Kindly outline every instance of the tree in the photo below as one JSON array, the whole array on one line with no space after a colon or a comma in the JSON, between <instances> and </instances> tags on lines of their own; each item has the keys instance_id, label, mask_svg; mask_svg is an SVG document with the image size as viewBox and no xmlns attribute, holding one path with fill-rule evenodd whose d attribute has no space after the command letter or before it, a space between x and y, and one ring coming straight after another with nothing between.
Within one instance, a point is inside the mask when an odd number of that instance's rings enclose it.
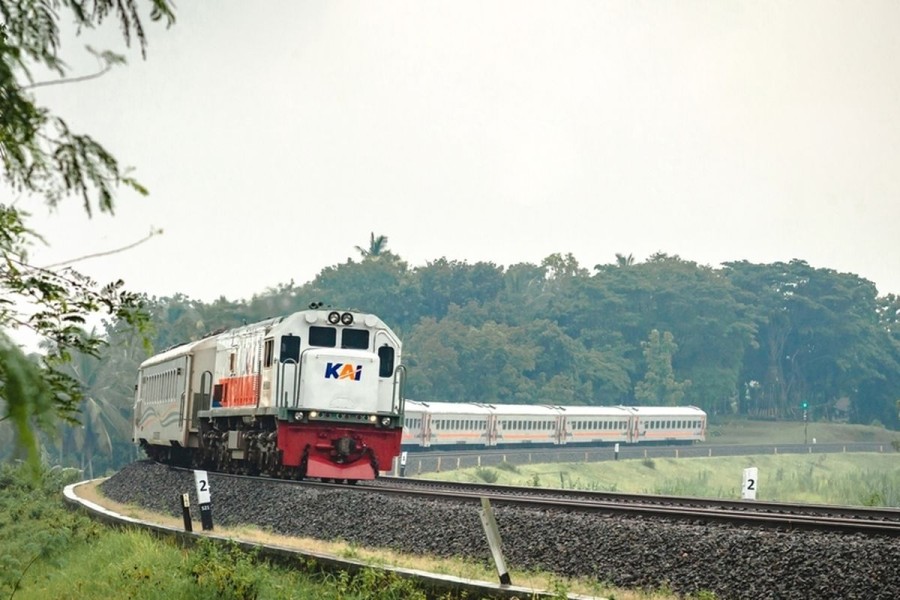
<instances>
[{"instance_id":1,"label":"tree","mask_svg":"<svg viewBox=\"0 0 900 600\"><path fill-rule=\"evenodd\" d=\"M147 43L138 0L0 0L0 157L3 181L19 200L39 198L52 207L71 197L78 197L89 217L96 210L113 213L116 190L122 185L143 194L148 193L104 147L88 135L73 132L67 122L38 104L33 90L43 85L75 82L83 78L67 78L69 70L61 56L60 21L73 22L78 31L94 28L110 18L117 21L127 46L136 39L144 55ZM34 420L47 424L54 414L72 419L82 397L78 382L59 368L71 360L73 352L96 356L103 341L81 329L89 317L102 312L144 330L148 324L140 296L124 290L122 280L102 286L69 268L57 269L41 268L29 263L27 249L42 238L28 227L29 213L6 200L0 202L0 410L0 420L13 423L19 445L27 451L33 465L37 463L37 449L32 424ZM39 358L28 357L6 332L20 328L29 329L50 345L47 354ZM174 13L168 0L147 0L150 19L174 23ZM124 60L111 52L95 52L105 69ZM32 72L45 69L60 78L35 82Z\"/></svg>"},{"instance_id":2,"label":"tree","mask_svg":"<svg viewBox=\"0 0 900 600\"><path fill-rule=\"evenodd\" d=\"M359 252L363 259L376 259L385 253L389 253L387 247L388 237L383 235L375 236L374 232L370 232L369 248L364 248L360 246L355 246L355 249Z\"/></svg>"},{"instance_id":3,"label":"tree","mask_svg":"<svg viewBox=\"0 0 900 600\"><path fill-rule=\"evenodd\" d=\"M675 378L672 366L672 358L677 349L673 335L668 331L661 333L654 329L650 334L647 341L642 343L643 351L647 365L647 369L643 380L637 383L635 387L635 398L638 402L652 405L677 406L685 396L685 391L691 384L690 380L678 382Z\"/></svg>"},{"instance_id":4,"label":"tree","mask_svg":"<svg viewBox=\"0 0 900 600\"><path fill-rule=\"evenodd\" d=\"M619 267L624 267L631 266L635 264L635 260L632 254L629 253L627 256L620 253L615 253L616 261L616 265Z\"/></svg>"}]
</instances>

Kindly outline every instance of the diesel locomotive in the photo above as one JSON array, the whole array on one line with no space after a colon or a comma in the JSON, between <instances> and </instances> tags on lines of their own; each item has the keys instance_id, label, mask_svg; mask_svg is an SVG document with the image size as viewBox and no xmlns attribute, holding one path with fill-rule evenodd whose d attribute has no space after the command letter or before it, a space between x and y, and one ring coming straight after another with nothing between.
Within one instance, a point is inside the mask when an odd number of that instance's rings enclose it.
<instances>
[{"instance_id":1,"label":"diesel locomotive","mask_svg":"<svg viewBox=\"0 0 900 600\"><path fill-rule=\"evenodd\" d=\"M227 472L269 475L299 479L307 477L352 482L377 478L380 469L389 469L400 451L404 414L403 386L405 379L400 340L378 316L358 312L324 309L314 304L309 310L238 327L170 348L144 361L139 368L135 392L133 441L141 446L149 457L166 463Z\"/></svg>"}]
</instances>

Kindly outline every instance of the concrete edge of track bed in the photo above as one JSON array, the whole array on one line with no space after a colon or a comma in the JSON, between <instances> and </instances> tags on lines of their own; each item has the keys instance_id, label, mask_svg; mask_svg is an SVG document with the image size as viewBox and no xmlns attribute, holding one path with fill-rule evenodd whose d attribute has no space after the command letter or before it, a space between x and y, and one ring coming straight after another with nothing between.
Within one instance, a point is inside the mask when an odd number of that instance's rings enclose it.
<instances>
[{"instance_id":1,"label":"concrete edge of track bed","mask_svg":"<svg viewBox=\"0 0 900 600\"><path fill-rule=\"evenodd\" d=\"M448 592L465 592L469 596L502 599L543 599L560 598L559 593L525 587L466 579L454 576L392 566L375 565L327 554L304 551L277 545L251 542L207 532L188 532L184 530L123 515L79 496L76 491L78 487L93 482L89 480L67 485L64 490L64 500L71 507L84 510L92 517L110 525L135 527L150 531L158 535L174 538L184 545L191 545L201 539L208 539L217 543L235 544L246 550L256 550L263 556L293 567L308 569L310 564L322 572L347 572L353 574L369 569L377 569L389 572L400 578L413 580L421 587L436 595ZM592 597L570 594L566 597L572 600L587 600Z\"/></svg>"}]
</instances>

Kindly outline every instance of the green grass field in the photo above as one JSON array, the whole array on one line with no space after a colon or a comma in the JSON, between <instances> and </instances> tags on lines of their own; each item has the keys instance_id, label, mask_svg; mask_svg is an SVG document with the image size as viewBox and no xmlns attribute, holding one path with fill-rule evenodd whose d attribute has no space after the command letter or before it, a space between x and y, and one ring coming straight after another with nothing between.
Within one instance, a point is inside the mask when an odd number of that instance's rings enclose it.
<instances>
[{"instance_id":1,"label":"green grass field","mask_svg":"<svg viewBox=\"0 0 900 600\"><path fill-rule=\"evenodd\" d=\"M896 440L900 440L900 432L890 430L880 427L832 423L811 422L807 424L799 421L761 421L742 419L724 419L719 421L712 420L708 428L706 444L802 444L807 440L811 443L814 438L820 443L883 442L889 444Z\"/></svg>"},{"instance_id":2,"label":"green grass field","mask_svg":"<svg viewBox=\"0 0 900 600\"><path fill-rule=\"evenodd\" d=\"M680 459L672 458L640 459L601 462L517 465L504 464L496 468L475 468L422 475L424 478L471 482L490 482L509 485L739 499L744 468L755 467L759 469L757 500L846 505L900 507L900 454L892 451L883 454L865 453L795 455L772 455L737 457Z\"/></svg>"}]
</instances>

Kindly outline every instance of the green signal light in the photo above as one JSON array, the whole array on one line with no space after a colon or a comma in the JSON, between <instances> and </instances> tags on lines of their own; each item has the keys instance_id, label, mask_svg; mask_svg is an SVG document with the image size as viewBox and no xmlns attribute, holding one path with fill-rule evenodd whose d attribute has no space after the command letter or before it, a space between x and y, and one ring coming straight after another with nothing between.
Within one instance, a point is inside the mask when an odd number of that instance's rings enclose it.
<instances>
[{"instance_id":1,"label":"green signal light","mask_svg":"<svg viewBox=\"0 0 900 600\"><path fill-rule=\"evenodd\" d=\"M808 403L807 401L803 401L801 404L801 408L806 409L808 408Z\"/></svg>"}]
</instances>

